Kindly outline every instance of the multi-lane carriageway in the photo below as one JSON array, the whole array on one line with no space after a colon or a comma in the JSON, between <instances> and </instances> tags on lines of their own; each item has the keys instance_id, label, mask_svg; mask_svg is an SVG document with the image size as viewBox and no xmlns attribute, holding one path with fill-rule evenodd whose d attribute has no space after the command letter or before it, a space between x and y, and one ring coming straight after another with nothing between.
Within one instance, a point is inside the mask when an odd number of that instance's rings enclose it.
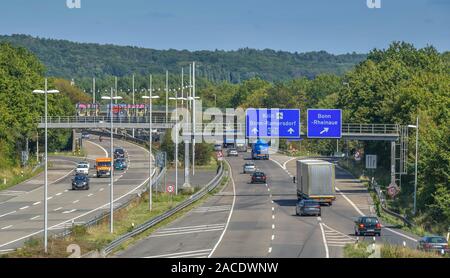
<instances>
[{"instance_id":1,"label":"multi-lane carriageway","mask_svg":"<svg viewBox=\"0 0 450 278\"><path fill-rule=\"evenodd\" d=\"M249 184L249 174L242 174L243 159L249 159L249 154L240 154L240 157L227 157L227 162L231 167L232 182L220 192L175 221L161 228L148 237L127 249L114 255L118 257L283 257L323 258L342 257L344 244L353 242L357 239L353 234L353 221L359 215L373 215L372 201L365 187L348 173L338 167L336 172L337 184L337 198L332 206L322 208L322 217L295 217L296 187L292 180L292 174L295 174L295 159L281 155L273 155L269 161L255 161L257 168L266 173L268 178L267 184ZM385 242L416 247L417 237L383 224L382 236L374 238L378 242ZM373 236L358 239L373 241Z\"/></svg>"},{"instance_id":2,"label":"multi-lane carriageway","mask_svg":"<svg viewBox=\"0 0 450 278\"><path fill-rule=\"evenodd\" d=\"M48 225L50 234L59 232L73 224L81 224L93 218L103 212L109 210L110 178L90 178L90 190L71 191L71 180L76 162L81 159L58 158L49 160L54 166L49 171L48 204ZM0 191L0 252L9 250L21 246L26 239L33 235L41 236L43 227L43 180L42 175L28 181L25 185L13 187L10 191ZM115 171L114 194L115 205L119 205L135 194L148 181L149 153L143 148L128 142L116 140L114 145L121 146L126 150L129 161L128 168L124 171ZM100 142L97 137L91 136L90 140L85 141L85 147L88 154L87 159L91 164L95 163L95 158L108 156L109 142L108 137ZM92 169L89 176L93 175Z\"/></svg>"}]
</instances>

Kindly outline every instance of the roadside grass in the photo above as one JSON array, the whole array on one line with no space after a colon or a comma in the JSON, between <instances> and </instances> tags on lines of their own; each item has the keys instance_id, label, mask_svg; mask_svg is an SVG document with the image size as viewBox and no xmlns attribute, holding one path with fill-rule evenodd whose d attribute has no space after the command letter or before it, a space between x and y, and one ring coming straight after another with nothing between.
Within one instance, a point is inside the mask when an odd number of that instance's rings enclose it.
<instances>
[{"instance_id":1,"label":"roadside grass","mask_svg":"<svg viewBox=\"0 0 450 278\"><path fill-rule=\"evenodd\" d=\"M380 258L439 258L448 257L448 255L444 256L436 253L422 251L410 248L397 245L383 244L379 246L380 250ZM369 258L373 257L374 251L369 248L370 244L367 242L362 242L354 244L347 244L344 248L344 258Z\"/></svg>"},{"instance_id":2,"label":"roadside grass","mask_svg":"<svg viewBox=\"0 0 450 278\"><path fill-rule=\"evenodd\" d=\"M41 173L44 169L43 167L39 167L35 169L36 164L38 163L34 162L31 164L23 168L19 166L9 167L0 169L0 190L4 190L14 186L27 180Z\"/></svg>"},{"instance_id":3,"label":"roadside grass","mask_svg":"<svg viewBox=\"0 0 450 278\"><path fill-rule=\"evenodd\" d=\"M55 152L50 152L49 151L48 156L59 156L76 157L85 157L88 155L83 147L81 150L74 152L69 151Z\"/></svg>"},{"instance_id":4,"label":"roadside grass","mask_svg":"<svg viewBox=\"0 0 450 278\"><path fill-rule=\"evenodd\" d=\"M0 257L11 258L22 258L33 257L42 258L46 257L57 258L63 258L71 255L66 250L70 244L75 244L79 246L82 255L94 251L98 251L119 236L131 231L135 227L164 212L174 207L191 196L191 193L187 194L171 195L167 193L154 193L152 211L149 211L148 194L145 194L140 198L133 201L126 207L114 212L114 233L110 234L109 216L93 227L73 226L71 235L65 238L60 238L50 237L48 243L48 254L43 253L43 240L40 238L32 238L26 241L23 247L13 252L5 254ZM139 240L146 237L157 229L172 222L194 208L199 206L209 197L215 194L225 186L228 182L228 177L224 177L220 185L214 190L193 204L187 207L165 220L137 236L126 241L114 250L115 252L125 249Z\"/></svg>"}]
</instances>

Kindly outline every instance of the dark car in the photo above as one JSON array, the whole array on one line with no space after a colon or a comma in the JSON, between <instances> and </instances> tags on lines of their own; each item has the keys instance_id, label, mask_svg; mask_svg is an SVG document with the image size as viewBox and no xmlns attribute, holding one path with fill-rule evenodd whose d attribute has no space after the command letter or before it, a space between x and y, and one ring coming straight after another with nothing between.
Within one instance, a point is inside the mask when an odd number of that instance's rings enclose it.
<instances>
[{"instance_id":1,"label":"dark car","mask_svg":"<svg viewBox=\"0 0 450 278\"><path fill-rule=\"evenodd\" d=\"M123 158L119 158L114 161L114 169L119 170L123 170L127 168L127 164L125 159Z\"/></svg>"},{"instance_id":2,"label":"dark car","mask_svg":"<svg viewBox=\"0 0 450 278\"><path fill-rule=\"evenodd\" d=\"M380 236L381 234L381 225L377 217L373 216L363 216L358 218L355 222L355 235L358 236L364 236L367 234L372 234L376 236Z\"/></svg>"},{"instance_id":3,"label":"dark car","mask_svg":"<svg viewBox=\"0 0 450 278\"><path fill-rule=\"evenodd\" d=\"M89 139L90 137L89 133L85 132L82 132L81 134L81 138L84 139Z\"/></svg>"},{"instance_id":4,"label":"dark car","mask_svg":"<svg viewBox=\"0 0 450 278\"><path fill-rule=\"evenodd\" d=\"M257 172L253 173L253 174L251 178L251 183L265 183L266 181L266 175L262 172Z\"/></svg>"},{"instance_id":5,"label":"dark car","mask_svg":"<svg viewBox=\"0 0 450 278\"><path fill-rule=\"evenodd\" d=\"M114 156L115 160L117 158L123 158L125 157L125 153L124 149L120 148L116 148L114 151Z\"/></svg>"},{"instance_id":6,"label":"dark car","mask_svg":"<svg viewBox=\"0 0 450 278\"><path fill-rule=\"evenodd\" d=\"M425 251L438 252L442 254L443 253L449 253L449 248L447 240L444 237L440 236L426 236L422 238L419 241L417 248L420 250Z\"/></svg>"},{"instance_id":7,"label":"dark car","mask_svg":"<svg viewBox=\"0 0 450 278\"><path fill-rule=\"evenodd\" d=\"M89 188L89 178L87 175L83 174L77 174L72 180L72 190L77 190L81 189L88 190Z\"/></svg>"},{"instance_id":8,"label":"dark car","mask_svg":"<svg viewBox=\"0 0 450 278\"><path fill-rule=\"evenodd\" d=\"M312 215L321 216L321 207L319 202L315 200L307 199L301 199L296 205L296 215L301 215L299 216L308 215Z\"/></svg>"}]
</instances>

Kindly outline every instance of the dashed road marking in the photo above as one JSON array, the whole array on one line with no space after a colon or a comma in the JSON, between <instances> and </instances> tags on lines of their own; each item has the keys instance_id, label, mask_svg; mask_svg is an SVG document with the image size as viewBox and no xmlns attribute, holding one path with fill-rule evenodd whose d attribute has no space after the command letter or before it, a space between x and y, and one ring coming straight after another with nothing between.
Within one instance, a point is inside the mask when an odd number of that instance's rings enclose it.
<instances>
[{"instance_id":1,"label":"dashed road marking","mask_svg":"<svg viewBox=\"0 0 450 278\"><path fill-rule=\"evenodd\" d=\"M37 216L33 216L35 217L30 218L30 220L34 220L40 217L39 215Z\"/></svg>"},{"instance_id":2,"label":"dashed road marking","mask_svg":"<svg viewBox=\"0 0 450 278\"><path fill-rule=\"evenodd\" d=\"M4 216L5 216L18 212L15 210L13 211L12 211L8 213L2 214L4 215L0 215L0 218Z\"/></svg>"},{"instance_id":3,"label":"dashed road marking","mask_svg":"<svg viewBox=\"0 0 450 278\"><path fill-rule=\"evenodd\" d=\"M12 225L8 225L10 226L6 226L2 228L1 229L1 230L5 230L10 228L14 226Z\"/></svg>"},{"instance_id":4,"label":"dashed road marking","mask_svg":"<svg viewBox=\"0 0 450 278\"><path fill-rule=\"evenodd\" d=\"M33 203L33 206L37 205L41 203L40 201Z\"/></svg>"}]
</instances>

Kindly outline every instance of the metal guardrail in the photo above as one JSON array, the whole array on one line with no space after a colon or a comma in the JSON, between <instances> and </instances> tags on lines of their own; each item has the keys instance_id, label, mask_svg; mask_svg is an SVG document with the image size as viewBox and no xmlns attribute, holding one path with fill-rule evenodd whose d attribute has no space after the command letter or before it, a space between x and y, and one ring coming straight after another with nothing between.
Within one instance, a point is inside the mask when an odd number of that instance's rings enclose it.
<instances>
[{"instance_id":1,"label":"metal guardrail","mask_svg":"<svg viewBox=\"0 0 450 278\"><path fill-rule=\"evenodd\" d=\"M137 192L135 196L134 197L129 199L125 202L114 208L114 211L116 211L124 208L128 206L128 205L148 191L148 187L145 183L142 190L136 189L135 191ZM105 219L109 217L110 213L107 211L103 213L92 219L87 222L83 223L82 226L87 227L91 227L98 224ZM56 235L56 237L65 237L69 236L72 232L74 230L72 230L75 225L68 223L69 224L64 231L61 232ZM163 179L167 168L163 168L158 174L156 178L152 181L152 189Z\"/></svg>"},{"instance_id":2,"label":"metal guardrail","mask_svg":"<svg viewBox=\"0 0 450 278\"><path fill-rule=\"evenodd\" d=\"M122 203L121 205L114 208L114 211L119 210L128 206L132 202L148 191L148 186L144 183L141 188L144 187L140 191L139 188L135 189L137 193L134 198L130 198L127 202ZM90 227L96 225L103 220L109 216L109 211L103 213L83 224L86 227ZM148 144L147 141L127 136L119 134L113 134L114 138L130 141L142 145ZM159 170L158 175L152 181L152 186L151 184L152 189L158 184L159 184L164 177L167 170L165 167ZM65 230L55 235L55 237L66 237L72 233L72 228L75 226L71 223L69 223ZM110 136L110 133L103 132L99 131L91 130L90 133L92 134L106 136Z\"/></svg>"},{"instance_id":3,"label":"metal guardrail","mask_svg":"<svg viewBox=\"0 0 450 278\"><path fill-rule=\"evenodd\" d=\"M138 226L130 232L120 236L114 240L104 248L102 249L101 254L105 257L113 251L117 247L125 241L145 231L161 222L170 217L179 211L194 203L201 198L211 191L215 189L220 183L225 173L222 163L220 169L216 176L204 187L199 191L190 196L189 198L178 205L162 214L157 216L142 224Z\"/></svg>"},{"instance_id":4,"label":"metal guardrail","mask_svg":"<svg viewBox=\"0 0 450 278\"><path fill-rule=\"evenodd\" d=\"M381 209L388 214L397 218L403 221L408 227L414 226L414 223L413 223L404 216L401 215L388 209L387 207L385 195L383 193L378 183L373 179L372 179L370 183L372 188L374 189L376 193L379 200Z\"/></svg>"}]
</instances>

